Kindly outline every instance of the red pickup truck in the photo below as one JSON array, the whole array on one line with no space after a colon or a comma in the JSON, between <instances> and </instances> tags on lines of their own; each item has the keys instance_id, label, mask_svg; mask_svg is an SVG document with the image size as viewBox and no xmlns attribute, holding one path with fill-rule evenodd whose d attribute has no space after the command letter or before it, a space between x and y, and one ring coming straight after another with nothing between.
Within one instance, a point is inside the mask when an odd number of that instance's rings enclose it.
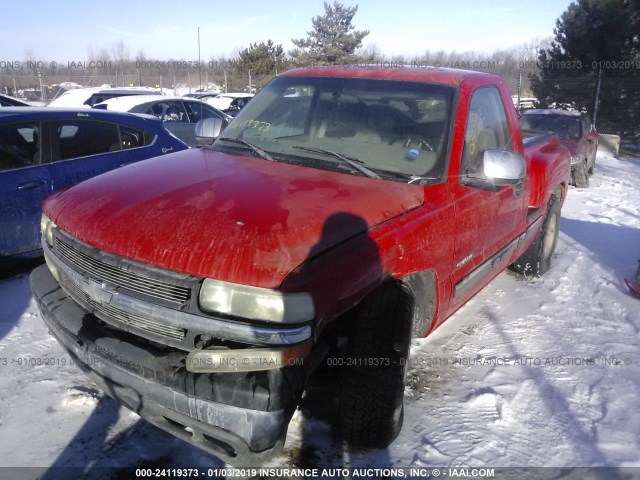
<instances>
[{"instance_id":1,"label":"red pickup truck","mask_svg":"<svg viewBox=\"0 0 640 480\"><path fill-rule=\"evenodd\" d=\"M154 424L236 465L255 465L279 453L289 422L314 370L327 362L341 366L332 396L339 395L342 433L353 446L384 447L394 439L402 426L404 381L411 337L427 336L506 267L537 276L548 269L559 231L560 211L570 178L570 154L555 137L544 135L523 140L509 92L501 78L483 73L438 69L341 68L294 69L277 77L265 86L222 133L216 119L203 120L199 135L218 138L213 144L131 165L97 177L50 197L43 205L42 240L46 263L31 274L32 291L50 331L103 390Z\"/></svg>"}]
</instances>

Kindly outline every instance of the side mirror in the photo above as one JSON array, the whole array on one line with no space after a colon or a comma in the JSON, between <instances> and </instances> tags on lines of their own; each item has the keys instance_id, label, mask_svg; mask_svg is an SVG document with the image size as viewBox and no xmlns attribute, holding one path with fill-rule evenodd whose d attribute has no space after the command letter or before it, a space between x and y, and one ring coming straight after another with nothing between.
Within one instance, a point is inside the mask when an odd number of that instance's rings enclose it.
<instances>
[{"instance_id":1,"label":"side mirror","mask_svg":"<svg viewBox=\"0 0 640 480\"><path fill-rule=\"evenodd\" d=\"M498 186L515 185L521 182L524 178L526 174L526 165L523 157L521 154L509 151L497 150L485 150L482 155L480 169L478 173L467 174L465 180L465 184L476 185L476 184Z\"/></svg>"},{"instance_id":2,"label":"side mirror","mask_svg":"<svg viewBox=\"0 0 640 480\"><path fill-rule=\"evenodd\" d=\"M592 141L598 139L599 135L596 131L592 130L587 135L587 140Z\"/></svg>"},{"instance_id":3,"label":"side mirror","mask_svg":"<svg viewBox=\"0 0 640 480\"><path fill-rule=\"evenodd\" d=\"M219 136L222 129L223 123L220 118L206 118L196 123L195 130L196 142L200 145L211 143Z\"/></svg>"}]
</instances>

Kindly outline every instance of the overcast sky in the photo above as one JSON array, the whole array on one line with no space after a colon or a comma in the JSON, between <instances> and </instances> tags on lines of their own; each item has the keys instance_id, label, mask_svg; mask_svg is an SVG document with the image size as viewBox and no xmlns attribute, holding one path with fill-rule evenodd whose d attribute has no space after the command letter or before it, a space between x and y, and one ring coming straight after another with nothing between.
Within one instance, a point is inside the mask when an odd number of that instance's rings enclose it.
<instances>
[{"instance_id":1,"label":"overcast sky","mask_svg":"<svg viewBox=\"0 0 640 480\"><path fill-rule=\"evenodd\" d=\"M31 0L27 3L9 2L2 8L4 21L0 34L0 61L22 60L30 56L36 60L79 61L89 60L89 51L108 50L121 40L127 46L132 59L142 50L147 58L197 60L198 50L197 28L200 27L201 56L202 60L232 56L250 43L271 40L289 50L294 47L290 39L305 37L311 28L311 18L324 13L323 2L319 0L306 1L284 0L259 1L255 0L230 1L156 0L152 2L113 0L99 2L90 0ZM361 0L354 22L357 29L371 31L364 41L365 46L375 44L384 55L400 54L411 57L427 50L466 51L491 51L520 45L535 38L544 38L552 35L556 20L569 5L567 0L543 0L520 2L513 0L501 0L490 2L464 1L386 0ZM344 0L348 7L357 3Z\"/></svg>"}]
</instances>

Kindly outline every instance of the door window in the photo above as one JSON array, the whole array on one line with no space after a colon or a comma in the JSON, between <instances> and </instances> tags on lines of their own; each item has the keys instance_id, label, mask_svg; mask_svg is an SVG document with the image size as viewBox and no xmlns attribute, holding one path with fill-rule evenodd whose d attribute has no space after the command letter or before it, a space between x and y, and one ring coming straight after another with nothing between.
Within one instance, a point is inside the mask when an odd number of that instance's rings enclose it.
<instances>
[{"instance_id":1,"label":"door window","mask_svg":"<svg viewBox=\"0 0 640 480\"><path fill-rule=\"evenodd\" d=\"M185 105L191 117L193 123L197 123L199 121L203 119L210 118L218 118L223 119L220 113L217 112L217 111L205 104L197 102L185 102Z\"/></svg>"},{"instance_id":2,"label":"door window","mask_svg":"<svg viewBox=\"0 0 640 480\"><path fill-rule=\"evenodd\" d=\"M38 123L30 122L23 122L19 123L15 123L0 125L0 171L7 170L11 170L28 166L39 163L40 155L40 131Z\"/></svg>"},{"instance_id":3,"label":"door window","mask_svg":"<svg viewBox=\"0 0 640 480\"><path fill-rule=\"evenodd\" d=\"M172 123L177 122L188 123L189 119L183 104L181 101L162 101L154 104L145 111L144 113L156 116L164 122L170 122Z\"/></svg>"},{"instance_id":4,"label":"door window","mask_svg":"<svg viewBox=\"0 0 640 480\"><path fill-rule=\"evenodd\" d=\"M506 115L499 91L493 87L484 87L478 89L473 95L469 109L461 171L464 174L480 174L482 152L492 149L505 150L511 150L511 142Z\"/></svg>"},{"instance_id":5,"label":"door window","mask_svg":"<svg viewBox=\"0 0 640 480\"><path fill-rule=\"evenodd\" d=\"M585 137L592 131L592 125L587 115L582 115L582 121L583 127L582 136Z\"/></svg>"}]
</instances>

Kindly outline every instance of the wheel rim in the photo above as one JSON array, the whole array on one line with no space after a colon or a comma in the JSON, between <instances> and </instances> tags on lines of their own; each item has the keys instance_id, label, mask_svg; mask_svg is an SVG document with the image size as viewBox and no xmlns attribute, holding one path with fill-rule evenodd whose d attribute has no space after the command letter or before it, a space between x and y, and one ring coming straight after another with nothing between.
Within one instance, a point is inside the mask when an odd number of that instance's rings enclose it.
<instances>
[{"instance_id":1,"label":"wheel rim","mask_svg":"<svg viewBox=\"0 0 640 480\"><path fill-rule=\"evenodd\" d=\"M557 235L558 221L558 217L555 211L552 215L548 224L546 234L544 240L543 253L543 257L546 261L550 257L553 252L555 244L555 240Z\"/></svg>"}]
</instances>

